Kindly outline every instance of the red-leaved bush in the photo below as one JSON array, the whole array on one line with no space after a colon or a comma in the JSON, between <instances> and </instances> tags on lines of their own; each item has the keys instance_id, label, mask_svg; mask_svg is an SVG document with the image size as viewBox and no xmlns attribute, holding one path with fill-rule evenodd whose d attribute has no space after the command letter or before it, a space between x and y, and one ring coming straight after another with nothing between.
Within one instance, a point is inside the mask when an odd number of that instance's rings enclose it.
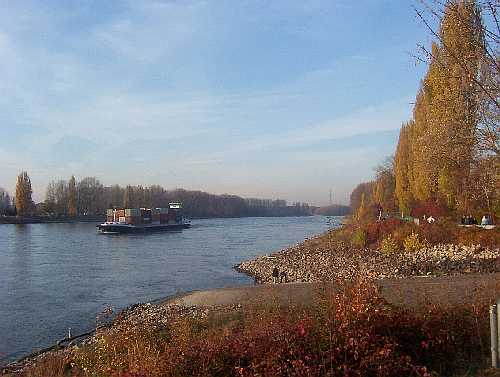
<instances>
[{"instance_id":1,"label":"red-leaved bush","mask_svg":"<svg viewBox=\"0 0 500 377\"><path fill-rule=\"evenodd\" d=\"M212 319L179 318L160 328L143 327L101 334L97 341L65 355L50 356L24 372L25 376L105 376L128 377L165 376L396 376L430 376L435 374L452 375L471 367L484 365L488 353L487 302L451 308L431 306L411 311L390 306L379 295L375 286L365 281L339 287L335 291L323 290L314 305L304 308L284 308L255 305Z\"/></svg>"},{"instance_id":2,"label":"red-leaved bush","mask_svg":"<svg viewBox=\"0 0 500 377\"><path fill-rule=\"evenodd\" d=\"M428 200L426 201L422 201L415 203L411 213L412 217L420 218L432 216L435 218L440 218L450 215L450 210L443 201Z\"/></svg>"}]
</instances>

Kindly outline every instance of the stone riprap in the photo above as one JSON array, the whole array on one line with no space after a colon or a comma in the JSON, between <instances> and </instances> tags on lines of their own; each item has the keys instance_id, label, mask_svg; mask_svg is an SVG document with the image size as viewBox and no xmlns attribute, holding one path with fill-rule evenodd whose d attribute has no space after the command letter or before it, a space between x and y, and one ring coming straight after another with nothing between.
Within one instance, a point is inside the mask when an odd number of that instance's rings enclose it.
<instances>
[{"instance_id":1,"label":"stone riprap","mask_svg":"<svg viewBox=\"0 0 500 377\"><path fill-rule=\"evenodd\" d=\"M500 252L498 248L492 250L483 248L478 245L468 246L448 244L438 245L422 249L416 252L400 252L387 255L378 250L352 248L340 242L333 243L319 242L319 238L307 241L276 253L240 263L235 268L239 271L254 277L262 283L271 283L273 267L277 267L280 273L285 271L288 282L315 282L363 278L377 279L388 278L400 278L418 276L436 276L451 275L463 273L474 273L500 272Z\"/></svg>"}]
</instances>

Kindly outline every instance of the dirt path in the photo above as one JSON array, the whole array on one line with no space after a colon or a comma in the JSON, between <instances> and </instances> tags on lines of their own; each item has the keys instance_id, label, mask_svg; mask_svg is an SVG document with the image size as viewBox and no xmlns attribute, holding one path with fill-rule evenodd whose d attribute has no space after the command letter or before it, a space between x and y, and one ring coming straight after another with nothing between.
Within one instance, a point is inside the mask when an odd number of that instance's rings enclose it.
<instances>
[{"instance_id":1,"label":"dirt path","mask_svg":"<svg viewBox=\"0 0 500 377\"><path fill-rule=\"evenodd\" d=\"M420 277L401 279L385 279L379 280L375 283L380 287L382 295L387 301L393 304L411 307L417 307L421 304L427 302L452 305L462 303L471 303L480 295L493 299L500 298L500 273L491 273L489 274L466 274L442 277ZM162 302L166 305L201 306L199 307L212 306L239 305L245 306L256 302L267 303L278 303L282 305L306 305L311 303L314 297L326 287L334 289L334 283L287 283L289 284L246 286L248 287L227 288L203 291L196 291Z\"/></svg>"}]
</instances>

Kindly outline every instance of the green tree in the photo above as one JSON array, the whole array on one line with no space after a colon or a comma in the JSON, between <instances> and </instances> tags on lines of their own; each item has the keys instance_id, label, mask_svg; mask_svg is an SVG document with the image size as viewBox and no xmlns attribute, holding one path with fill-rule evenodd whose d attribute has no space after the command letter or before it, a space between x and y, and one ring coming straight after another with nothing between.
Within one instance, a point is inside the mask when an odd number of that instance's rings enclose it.
<instances>
[{"instance_id":1,"label":"green tree","mask_svg":"<svg viewBox=\"0 0 500 377\"><path fill-rule=\"evenodd\" d=\"M32 214L34 206L32 199L32 192L31 181L26 171L22 171L19 175L17 179L16 190L16 196L15 200L17 213L18 216L26 216Z\"/></svg>"}]
</instances>

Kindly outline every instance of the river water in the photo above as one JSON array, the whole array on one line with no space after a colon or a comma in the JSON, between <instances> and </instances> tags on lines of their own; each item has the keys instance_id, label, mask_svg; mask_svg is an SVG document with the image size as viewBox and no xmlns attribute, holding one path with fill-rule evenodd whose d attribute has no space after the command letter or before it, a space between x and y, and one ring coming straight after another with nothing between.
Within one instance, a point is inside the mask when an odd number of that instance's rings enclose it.
<instances>
[{"instance_id":1,"label":"river water","mask_svg":"<svg viewBox=\"0 0 500 377\"><path fill-rule=\"evenodd\" d=\"M321 233L340 222L340 217L328 222L324 216L306 217L217 219L193 220L191 229L181 231L136 235L102 235L96 233L95 223L58 224L0 225L0 364L47 346L66 336L70 327L73 334L83 333L95 326L96 315L110 306L116 311L135 303L156 300L187 291L250 284L252 279L231 269L241 261L284 248L313 235Z\"/></svg>"}]
</instances>

